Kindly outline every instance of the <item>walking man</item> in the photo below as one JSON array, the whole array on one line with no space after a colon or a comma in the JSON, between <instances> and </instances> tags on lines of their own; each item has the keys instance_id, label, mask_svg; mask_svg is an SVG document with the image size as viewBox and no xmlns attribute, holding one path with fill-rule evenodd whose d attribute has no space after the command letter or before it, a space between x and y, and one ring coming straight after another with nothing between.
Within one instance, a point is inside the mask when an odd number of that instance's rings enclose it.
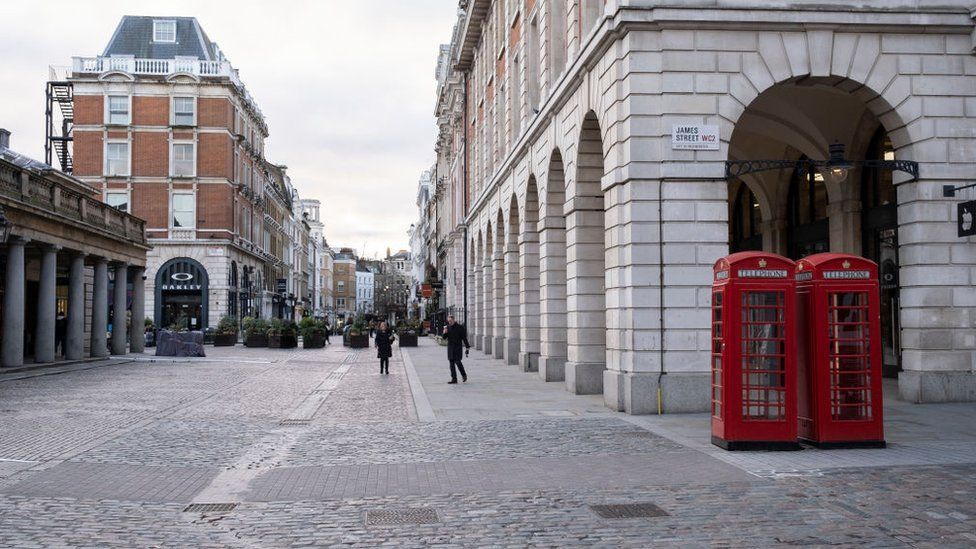
<instances>
[{"instance_id":1,"label":"walking man","mask_svg":"<svg viewBox=\"0 0 976 549\"><path fill-rule=\"evenodd\" d=\"M451 380L448 384L457 384L457 370L459 370L464 383L468 380L462 362L462 344L464 345L466 356L470 345L467 339L466 327L456 323L453 315L448 315L447 320L447 324L443 329L443 336L447 341L447 345L448 359L450 364Z\"/></svg>"}]
</instances>

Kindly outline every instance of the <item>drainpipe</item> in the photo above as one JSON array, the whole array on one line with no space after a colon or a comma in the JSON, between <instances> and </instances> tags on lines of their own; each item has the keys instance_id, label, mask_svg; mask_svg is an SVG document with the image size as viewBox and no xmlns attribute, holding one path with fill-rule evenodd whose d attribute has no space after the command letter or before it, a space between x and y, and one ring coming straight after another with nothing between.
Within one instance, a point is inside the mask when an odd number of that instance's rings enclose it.
<instances>
[{"instance_id":1,"label":"drainpipe","mask_svg":"<svg viewBox=\"0 0 976 549\"><path fill-rule=\"evenodd\" d=\"M469 199L468 190L468 155L469 155L467 138L468 126L468 94L467 73L462 73L463 98L462 103L463 116L462 139L462 145L464 153L462 160L463 212L463 218L466 220ZM468 228L465 221L463 235L463 293L464 323L466 328L468 323Z\"/></svg>"},{"instance_id":2,"label":"drainpipe","mask_svg":"<svg viewBox=\"0 0 976 549\"><path fill-rule=\"evenodd\" d=\"M665 333L666 329L665 318L665 307L664 300L665 296L664 255L664 244L663 231L664 227L663 216L663 186L665 182L706 182L727 181L725 177L701 178L671 177L673 178L659 178L658 183L658 225L659 247L659 315L660 337L659 354L660 368L657 385L657 412L659 416L664 413L663 398L663 391L661 385L664 376L667 372L665 366Z\"/></svg>"}]
</instances>

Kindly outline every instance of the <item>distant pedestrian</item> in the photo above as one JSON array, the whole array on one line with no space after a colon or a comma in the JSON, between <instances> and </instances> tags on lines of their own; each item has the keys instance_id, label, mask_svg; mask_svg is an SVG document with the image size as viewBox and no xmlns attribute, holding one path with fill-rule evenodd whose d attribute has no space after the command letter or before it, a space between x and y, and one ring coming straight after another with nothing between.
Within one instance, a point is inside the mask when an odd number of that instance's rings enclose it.
<instances>
[{"instance_id":1,"label":"distant pedestrian","mask_svg":"<svg viewBox=\"0 0 976 549\"><path fill-rule=\"evenodd\" d=\"M63 356L65 353L66 325L66 316L64 312L58 312L55 321L55 350L57 356Z\"/></svg>"},{"instance_id":2,"label":"distant pedestrian","mask_svg":"<svg viewBox=\"0 0 976 549\"><path fill-rule=\"evenodd\" d=\"M332 329L331 325L329 324L327 320L324 322L325 342L327 345L331 345L330 336Z\"/></svg>"},{"instance_id":3,"label":"distant pedestrian","mask_svg":"<svg viewBox=\"0 0 976 549\"><path fill-rule=\"evenodd\" d=\"M466 382L467 378L462 361L462 343L465 349L464 353L466 357L471 346L467 339L466 329L463 325L456 323L453 315L448 315L447 320L447 324L443 329L442 335L447 341L447 350L450 366L451 380L448 384L457 384L457 370L459 370L462 378L462 382Z\"/></svg>"},{"instance_id":4,"label":"distant pedestrian","mask_svg":"<svg viewBox=\"0 0 976 549\"><path fill-rule=\"evenodd\" d=\"M389 360L392 355L392 344L396 339L386 322L382 322L376 332L375 337L375 344L377 348L377 355L380 360L380 374L389 374Z\"/></svg>"}]
</instances>

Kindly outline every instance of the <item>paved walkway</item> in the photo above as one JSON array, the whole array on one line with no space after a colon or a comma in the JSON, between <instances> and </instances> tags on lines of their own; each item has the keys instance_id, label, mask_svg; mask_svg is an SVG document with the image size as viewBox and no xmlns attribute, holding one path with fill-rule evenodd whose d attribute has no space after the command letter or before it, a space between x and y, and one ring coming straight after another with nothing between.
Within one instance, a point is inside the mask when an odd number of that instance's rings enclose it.
<instances>
[{"instance_id":1,"label":"paved walkway","mask_svg":"<svg viewBox=\"0 0 976 549\"><path fill-rule=\"evenodd\" d=\"M798 545L966 547L976 545L976 474L972 406L888 406L890 450L727 454L707 444L707 418L700 415L631 417L605 410L599 397L578 397L474 350L468 362L469 383L449 386L444 348L422 339L420 348L397 350L387 376L380 375L374 349L282 350L208 347L207 359L157 359L140 355L58 370L0 374L0 547L143 547L456 546L750 547ZM606 504L643 505L623 511L657 510L642 518L608 518ZM222 510L196 511L190 504L227 504Z\"/></svg>"}]
</instances>

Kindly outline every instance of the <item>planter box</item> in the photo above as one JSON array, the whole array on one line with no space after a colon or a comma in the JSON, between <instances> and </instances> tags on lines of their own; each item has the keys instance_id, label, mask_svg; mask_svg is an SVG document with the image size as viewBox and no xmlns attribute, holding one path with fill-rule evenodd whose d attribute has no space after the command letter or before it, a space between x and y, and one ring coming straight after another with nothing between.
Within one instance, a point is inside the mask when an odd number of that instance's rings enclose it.
<instances>
[{"instance_id":1,"label":"planter box","mask_svg":"<svg viewBox=\"0 0 976 549\"><path fill-rule=\"evenodd\" d=\"M325 344L325 338L324 334L319 334L317 335L313 335L309 337L303 337L303 349L313 349L324 348Z\"/></svg>"},{"instance_id":2,"label":"planter box","mask_svg":"<svg viewBox=\"0 0 976 549\"><path fill-rule=\"evenodd\" d=\"M399 342L399 347L418 347L418 336L415 332L414 334L403 333L397 335Z\"/></svg>"},{"instance_id":3,"label":"planter box","mask_svg":"<svg viewBox=\"0 0 976 549\"><path fill-rule=\"evenodd\" d=\"M268 338L266 334L253 334L245 336L244 345L247 347L268 347Z\"/></svg>"},{"instance_id":4,"label":"planter box","mask_svg":"<svg viewBox=\"0 0 976 549\"><path fill-rule=\"evenodd\" d=\"M221 334L217 333L219 334L215 334L213 342L214 346L235 346L237 342L237 333L229 334Z\"/></svg>"},{"instance_id":5,"label":"planter box","mask_svg":"<svg viewBox=\"0 0 976 549\"><path fill-rule=\"evenodd\" d=\"M369 348L369 338L368 334L361 334L359 335L348 335L349 344L348 346L352 348Z\"/></svg>"},{"instance_id":6,"label":"planter box","mask_svg":"<svg viewBox=\"0 0 976 549\"><path fill-rule=\"evenodd\" d=\"M267 336L268 342L268 347L271 348L288 349L297 347L297 336L293 335L280 335L278 336L272 335Z\"/></svg>"}]
</instances>

